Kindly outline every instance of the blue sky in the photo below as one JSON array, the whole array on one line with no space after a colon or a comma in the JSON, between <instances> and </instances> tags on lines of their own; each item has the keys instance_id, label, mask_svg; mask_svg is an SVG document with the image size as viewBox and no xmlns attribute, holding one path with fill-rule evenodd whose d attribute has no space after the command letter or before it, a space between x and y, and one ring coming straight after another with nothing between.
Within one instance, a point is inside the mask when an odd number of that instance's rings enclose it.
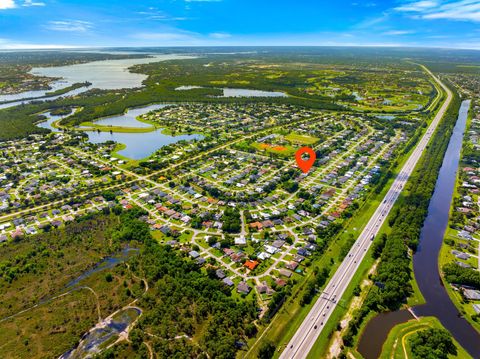
<instances>
[{"instance_id":1,"label":"blue sky","mask_svg":"<svg viewBox=\"0 0 480 359\"><path fill-rule=\"evenodd\" d=\"M425 46L480 49L480 0L428 0L414 1L408 0L386 1L337 0L333 1L311 0L161 0L154 1L126 0L0 0L0 49L108 46L192 46L215 45L346 45L377 46Z\"/></svg>"}]
</instances>

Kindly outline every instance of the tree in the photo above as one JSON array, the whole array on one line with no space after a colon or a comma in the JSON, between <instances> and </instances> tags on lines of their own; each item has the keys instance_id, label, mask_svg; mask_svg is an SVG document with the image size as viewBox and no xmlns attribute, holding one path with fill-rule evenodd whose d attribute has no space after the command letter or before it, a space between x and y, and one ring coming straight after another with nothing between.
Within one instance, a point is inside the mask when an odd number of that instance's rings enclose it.
<instances>
[{"instance_id":1,"label":"tree","mask_svg":"<svg viewBox=\"0 0 480 359\"><path fill-rule=\"evenodd\" d=\"M453 342L451 334L445 329L431 328L419 331L410 337L409 342L414 358L424 358L447 359L450 353L452 355L457 355L457 348Z\"/></svg>"},{"instance_id":2,"label":"tree","mask_svg":"<svg viewBox=\"0 0 480 359\"><path fill-rule=\"evenodd\" d=\"M274 344L269 341L267 341L261 346L258 354L258 358L261 359L268 359L272 358L275 353L276 348Z\"/></svg>"}]
</instances>

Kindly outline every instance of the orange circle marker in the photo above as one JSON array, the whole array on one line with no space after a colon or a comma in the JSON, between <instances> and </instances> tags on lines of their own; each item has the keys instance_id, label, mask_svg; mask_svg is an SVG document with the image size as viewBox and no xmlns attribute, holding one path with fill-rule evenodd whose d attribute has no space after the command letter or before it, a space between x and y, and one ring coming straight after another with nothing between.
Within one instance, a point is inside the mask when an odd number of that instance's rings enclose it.
<instances>
[{"instance_id":1,"label":"orange circle marker","mask_svg":"<svg viewBox=\"0 0 480 359\"><path fill-rule=\"evenodd\" d=\"M301 170L305 173L306 173L310 170L314 163L316 159L316 153L311 148L307 147L302 147L297 151L295 155L297 164ZM309 155L309 159L305 160L302 158L303 154L307 154Z\"/></svg>"}]
</instances>

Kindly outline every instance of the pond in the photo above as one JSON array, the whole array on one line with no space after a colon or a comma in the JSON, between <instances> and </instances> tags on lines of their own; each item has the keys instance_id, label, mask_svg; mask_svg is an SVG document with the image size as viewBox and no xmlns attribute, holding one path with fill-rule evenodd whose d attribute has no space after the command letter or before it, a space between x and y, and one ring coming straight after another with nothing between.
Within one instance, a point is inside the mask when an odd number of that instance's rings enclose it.
<instances>
[{"instance_id":1,"label":"pond","mask_svg":"<svg viewBox=\"0 0 480 359\"><path fill-rule=\"evenodd\" d=\"M138 160L148 157L163 146L181 141L202 140L204 136L197 134L172 136L162 133L163 129L160 128L150 132L126 133L88 131L84 131L88 136L88 142L97 144L112 141L126 145L126 148L116 152L123 156L131 159ZM152 126L137 120L136 117L154 110L166 107L169 104L157 104L140 108L130 109L123 115L100 119L96 123L104 125L135 127L150 127ZM47 112L42 114L47 117L46 121L37 124L38 127L49 129L54 132L59 132L51 125L56 121L67 116L55 116Z\"/></svg>"},{"instance_id":2,"label":"pond","mask_svg":"<svg viewBox=\"0 0 480 359\"><path fill-rule=\"evenodd\" d=\"M161 147L184 140L188 141L193 140L200 140L204 138L203 136L198 134L172 136L161 133L163 129L157 129L151 132L137 133L115 133L105 132L85 131L89 137L88 141L95 144L102 143L109 141L125 144L126 148L117 152L118 154L131 159L139 160L148 157Z\"/></svg>"},{"instance_id":3,"label":"pond","mask_svg":"<svg viewBox=\"0 0 480 359\"><path fill-rule=\"evenodd\" d=\"M113 126L136 127L142 127L146 128L151 127L151 125L137 120L137 117L146 113L166 107L169 104L158 104L139 108L128 109L126 113L122 115L114 116L97 120L95 124L106 126Z\"/></svg>"},{"instance_id":4,"label":"pond","mask_svg":"<svg viewBox=\"0 0 480 359\"><path fill-rule=\"evenodd\" d=\"M281 92L271 91L267 91L251 89L229 88L218 88L223 90L223 95L217 97L288 97L287 93ZM202 86L188 85L178 87L174 90L181 91L195 89L206 88Z\"/></svg>"},{"instance_id":5,"label":"pond","mask_svg":"<svg viewBox=\"0 0 480 359\"><path fill-rule=\"evenodd\" d=\"M90 357L94 356L102 351L104 347L116 340L122 332L128 331L129 327L142 313L141 309L136 307L130 307L121 310L99 323L87 333L82 338L79 344L74 348L63 354L59 359L70 359Z\"/></svg>"},{"instance_id":6,"label":"pond","mask_svg":"<svg viewBox=\"0 0 480 359\"><path fill-rule=\"evenodd\" d=\"M391 120L395 119L397 117L393 115L377 115L376 117L380 119Z\"/></svg>"}]
</instances>

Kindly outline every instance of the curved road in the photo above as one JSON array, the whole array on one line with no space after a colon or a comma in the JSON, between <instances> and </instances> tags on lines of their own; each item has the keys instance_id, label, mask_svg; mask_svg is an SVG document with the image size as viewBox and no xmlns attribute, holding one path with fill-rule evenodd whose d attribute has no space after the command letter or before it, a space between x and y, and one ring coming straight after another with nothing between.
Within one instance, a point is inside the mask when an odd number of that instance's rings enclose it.
<instances>
[{"instance_id":1,"label":"curved road","mask_svg":"<svg viewBox=\"0 0 480 359\"><path fill-rule=\"evenodd\" d=\"M345 291L365 256L372 242L373 237L377 234L415 167L438 125L452 100L452 93L444 84L425 67L421 66L443 89L448 96L445 101L411 155L397 176L389 190L360 235L314 305L280 356L281 359L306 358L325 326L325 325Z\"/></svg>"}]
</instances>

